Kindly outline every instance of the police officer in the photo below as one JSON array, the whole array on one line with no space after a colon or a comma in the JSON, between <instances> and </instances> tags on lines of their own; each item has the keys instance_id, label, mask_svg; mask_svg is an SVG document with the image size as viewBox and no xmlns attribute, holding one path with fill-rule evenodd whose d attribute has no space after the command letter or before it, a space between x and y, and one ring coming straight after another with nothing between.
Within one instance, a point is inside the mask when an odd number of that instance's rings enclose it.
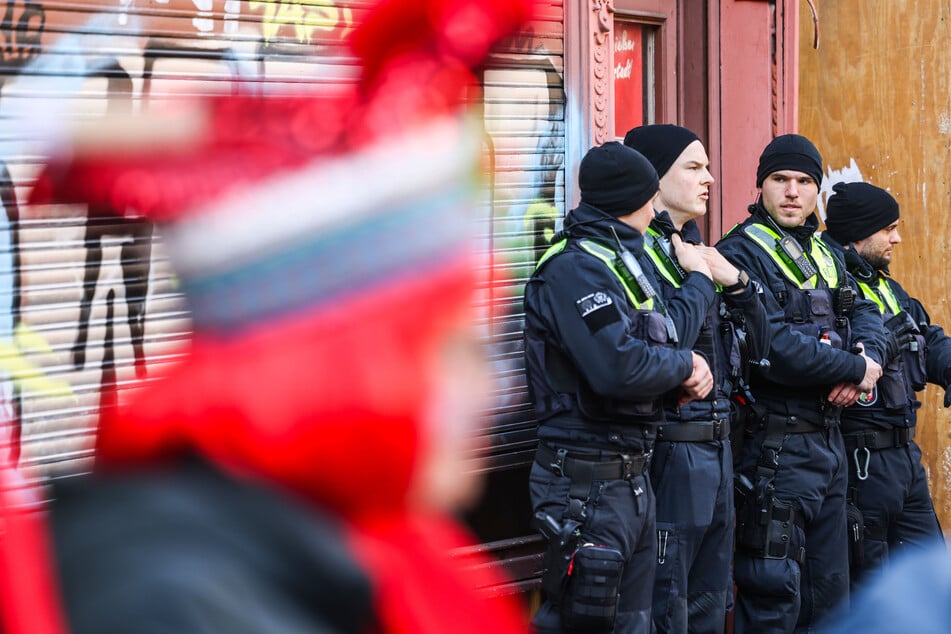
<instances>
[{"instance_id":1,"label":"police officer","mask_svg":"<svg viewBox=\"0 0 951 634\"><path fill-rule=\"evenodd\" d=\"M866 183L837 183L827 205L825 241L841 253L862 294L879 308L888 332L884 373L874 390L861 396L856 405L843 411L841 425L849 462L849 498L860 511L850 529L851 574L853 585L869 571L881 566L901 547L927 548L943 541L921 460L921 452L914 440L917 409L921 406L915 395L930 381L946 388L945 406L951 405L951 341L940 326L932 324L924 307L889 276L888 267L895 247L901 240L898 229L900 212L898 202L885 190Z\"/></svg>"},{"instance_id":2,"label":"police officer","mask_svg":"<svg viewBox=\"0 0 951 634\"><path fill-rule=\"evenodd\" d=\"M857 297L844 265L815 234L819 222L815 212L822 173L821 155L807 138L789 133L770 141L759 158L756 183L760 196L750 208L751 217L730 231L717 246L726 257L764 285L764 303L774 322L768 368L754 370L751 377L752 405L737 468L737 535L734 573L738 591L735 632L789 632L810 630L819 618L848 597L848 565L846 549L846 510L847 464L839 423L841 409L854 403L860 392L870 391L880 375L885 340L880 317L872 303Z\"/></svg>"},{"instance_id":3,"label":"police officer","mask_svg":"<svg viewBox=\"0 0 951 634\"><path fill-rule=\"evenodd\" d=\"M641 154L614 141L591 149L582 160L579 172L581 203L566 216L564 231L556 236L525 288L525 356L530 390L539 423L539 445L530 476L530 490L535 516L549 543L544 582L547 597L532 622L538 632L650 632L650 608L656 549L653 495L647 473L657 425L663 422L663 396L679 387L676 397L681 404L708 395L714 382L707 361L699 354L672 346L679 336L651 275L637 261L653 213L652 202L659 184L655 170ZM684 266L704 268L703 259L685 244Z\"/></svg>"},{"instance_id":4,"label":"police officer","mask_svg":"<svg viewBox=\"0 0 951 634\"><path fill-rule=\"evenodd\" d=\"M659 174L659 193L653 205L657 211L645 237L645 252L661 284L662 293L680 332L679 346L694 349L710 361L715 386L707 398L665 411L666 423L659 427L651 471L651 483L655 491L658 545L652 616L657 632L721 632L733 597L731 574L734 536L733 461L729 439L732 393L745 389L750 360L765 358L768 348L768 317L747 274L734 267L713 248L702 247L716 284L696 272L685 274L674 247L682 239L699 245L703 241L695 220L706 213L710 187L714 182L704 146L693 131L670 123L639 126L628 132L623 143L645 154ZM691 289L699 284L705 292L699 301Z\"/></svg>"}]
</instances>

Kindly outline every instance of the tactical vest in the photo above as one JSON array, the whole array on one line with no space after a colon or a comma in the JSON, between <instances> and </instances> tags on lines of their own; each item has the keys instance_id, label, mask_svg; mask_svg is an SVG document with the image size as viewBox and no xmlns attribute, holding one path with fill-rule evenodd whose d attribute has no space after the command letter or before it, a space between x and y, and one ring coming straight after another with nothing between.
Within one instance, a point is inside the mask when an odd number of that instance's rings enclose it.
<instances>
[{"instance_id":1,"label":"tactical vest","mask_svg":"<svg viewBox=\"0 0 951 634\"><path fill-rule=\"evenodd\" d=\"M916 410L920 405L915 393L924 389L927 379L925 360L926 343L922 334L915 334L916 350L903 349L898 357L890 360L883 366L883 374L877 383L874 391L861 397L856 406L863 407L879 407L892 410L904 409L907 405ZM875 303L885 320L899 315L904 312L887 278L877 274L877 283L874 287L869 282L857 278L859 286L864 297Z\"/></svg>"},{"instance_id":2,"label":"tactical vest","mask_svg":"<svg viewBox=\"0 0 951 634\"><path fill-rule=\"evenodd\" d=\"M703 354L710 363L711 370L714 374L715 388L703 401L729 398L746 360L742 358L740 340L736 326L730 318L729 310L718 293L722 289L717 285L718 297L706 315L694 349ZM655 265L655 268L673 288L680 288L686 274L669 250L670 243L662 233L650 226L645 237L645 251ZM700 403L690 402L685 408L697 407ZM725 401L724 408L728 412L729 406Z\"/></svg>"},{"instance_id":3,"label":"tactical vest","mask_svg":"<svg viewBox=\"0 0 951 634\"><path fill-rule=\"evenodd\" d=\"M793 329L807 336L817 339L838 349L845 349L850 345L851 333L847 310L837 310L836 294L844 278L829 247L816 237L811 237L807 256L815 265L818 273L806 278L795 263L790 260L779 246L780 235L768 226L756 222L742 227L743 234L766 253L776 265L781 274L782 283L770 290L783 309L785 322L790 324Z\"/></svg>"},{"instance_id":4,"label":"tactical vest","mask_svg":"<svg viewBox=\"0 0 951 634\"><path fill-rule=\"evenodd\" d=\"M615 399L596 394L568 357L554 341L544 341L542 351L527 350L527 354L539 354L543 357L544 377L531 376L532 390L535 397L535 413L538 420L543 421L557 414L576 408L586 420L608 423L637 424L658 423L663 419L661 399L634 401ZM664 316L655 309L656 302L652 298L640 299L637 291L630 286L618 268L614 251L594 241L583 239L576 241L579 247L602 262L619 281L636 313L632 315L632 336L657 346L671 346ZM535 270L536 274L556 256L562 253L568 245L567 239L555 243L541 257Z\"/></svg>"}]
</instances>

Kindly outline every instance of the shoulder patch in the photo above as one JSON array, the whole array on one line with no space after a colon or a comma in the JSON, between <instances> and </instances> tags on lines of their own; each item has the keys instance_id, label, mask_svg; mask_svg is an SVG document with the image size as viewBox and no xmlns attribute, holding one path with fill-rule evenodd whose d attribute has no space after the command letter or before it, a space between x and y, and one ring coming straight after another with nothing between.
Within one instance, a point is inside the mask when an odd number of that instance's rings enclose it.
<instances>
[{"instance_id":1,"label":"shoulder patch","mask_svg":"<svg viewBox=\"0 0 951 634\"><path fill-rule=\"evenodd\" d=\"M604 327L621 319L620 311L610 295L602 290L585 295L576 301L576 307L592 335Z\"/></svg>"}]
</instances>

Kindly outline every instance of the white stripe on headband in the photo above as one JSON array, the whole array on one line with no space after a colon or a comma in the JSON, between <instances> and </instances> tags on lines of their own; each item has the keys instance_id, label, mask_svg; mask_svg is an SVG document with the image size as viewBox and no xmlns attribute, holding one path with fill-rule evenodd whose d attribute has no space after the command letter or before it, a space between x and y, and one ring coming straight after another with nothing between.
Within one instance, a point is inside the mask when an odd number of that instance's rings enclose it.
<instances>
[{"instance_id":1,"label":"white stripe on headband","mask_svg":"<svg viewBox=\"0 0 951 634\"><path fill-rule=\"evenodd\" d=\"M473 181L478 162L478 137L457 119L444 118L426 126L341 156L319 156L310 164L279 172L273 176L233 190L178 219L162 232L179 274L205 277L261 257L263 253L280 251L317 233L328 237L339 231L364 223L430 188L444 189L449 181Z\"/></svg>"}]
</instances>

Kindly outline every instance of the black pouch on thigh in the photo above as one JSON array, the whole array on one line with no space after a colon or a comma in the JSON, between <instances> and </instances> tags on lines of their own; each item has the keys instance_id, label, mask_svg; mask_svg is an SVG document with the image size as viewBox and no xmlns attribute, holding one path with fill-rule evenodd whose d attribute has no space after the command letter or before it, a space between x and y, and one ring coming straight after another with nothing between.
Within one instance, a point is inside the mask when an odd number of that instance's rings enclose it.
<instances>
[{"instance_id":1,"label":"black pouch on thigh","mask_svg":"<svg viewBox=\"0 0 951 634\"><path fill-rule=\"evenodd\" d=\"M596 544L587 543L582 545L575 551L568 569L565 591L561 605L562 624L567 628L585 632L609 632L613 629L616 616L620 584L625 561L621 552L616 549Z\"/></svg>"}]
</instances>

